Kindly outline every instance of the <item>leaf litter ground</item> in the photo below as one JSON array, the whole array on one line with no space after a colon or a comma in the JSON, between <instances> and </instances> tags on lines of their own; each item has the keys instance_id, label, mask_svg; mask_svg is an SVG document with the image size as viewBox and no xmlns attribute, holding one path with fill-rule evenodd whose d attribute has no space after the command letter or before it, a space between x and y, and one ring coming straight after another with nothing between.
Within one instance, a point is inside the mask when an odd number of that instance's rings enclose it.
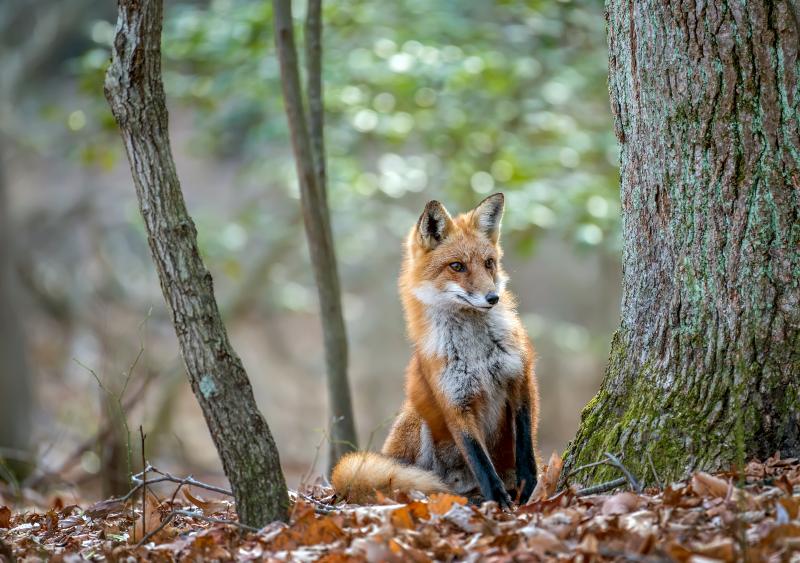
<instances>
[{"instance_id":1,"label":"leaf litter ground","mask_svg":"<svg viewBox=\"0 0 800 563\"><path fill-rule=\"evenodd\" d=\"M141 495L132 496L136 501L103 501L84 508L57 500L48 510L0 506L0 559L67 561L145 559L156 561L191 560L244 560L346 562L369 561L673 561L703 563L718 561L800 561L800 462L775 456L763 463L751 461L741 475L696 473L687 481L637 494L628 491L579 497L575 488L555 492L555 471L545 472L533 502L506 513L490 502L478 507L455 495L380 497L375 505L332 504L331 489L318 485L301 494L294 493L290 523L274 523L254 533L238 525L233 505L225 500L206 500L194 489L161 498L149 492L142 515Z\"/></svg>"}]
</instances>

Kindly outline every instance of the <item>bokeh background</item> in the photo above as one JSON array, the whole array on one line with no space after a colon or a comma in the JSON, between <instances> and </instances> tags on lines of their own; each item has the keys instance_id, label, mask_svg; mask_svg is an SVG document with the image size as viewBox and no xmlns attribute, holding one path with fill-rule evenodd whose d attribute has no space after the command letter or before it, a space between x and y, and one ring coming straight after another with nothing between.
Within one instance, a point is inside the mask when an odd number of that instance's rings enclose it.
<instances>
[{"instance_id":1,"label":"bokeh background","mask_svg":"<svg viewBox=\"0 0 800 563\"><path fill-rule=\"evenodd\" d=\"M563 449L577 427L580 411L599 386L620 302L620 254L617 150L606 89L605 23L601 1L327 0L324 9L324 58L330 203L341 275L351 356L351 381L361 445L379 448L403 397L403 370L409 354L396 287L402 240L428 199L441 199L453 213L465 210L493 191L504 191L507 199L503 239L511 285L537 351L542 404L540 440L544 455ZM15 343L1 360L0 411L14 413L13 444L0 444L0 477L21 460L34 466L16 485L29 489L65 488L85 498L127 490L126 472L140 468L138 426L147 433L147 458L164 470L221 478L221 468L201 414L190 391L148 249L125 156L101 91L116 15L112 3L87 0L4 0L0 7L0 215L8 235L3 251L13 284L2 285L3 316L0 337ZM315 290L299 214L299 197L283 108L269 2L258 0L169 1L165 9L163 70L170 111L172 145L184 191L235 349L241 356L277 442L290 486L324 470L326 411L323 356ZM300 37L305 3L295 3Z\"/></svg>"}]
</instances>

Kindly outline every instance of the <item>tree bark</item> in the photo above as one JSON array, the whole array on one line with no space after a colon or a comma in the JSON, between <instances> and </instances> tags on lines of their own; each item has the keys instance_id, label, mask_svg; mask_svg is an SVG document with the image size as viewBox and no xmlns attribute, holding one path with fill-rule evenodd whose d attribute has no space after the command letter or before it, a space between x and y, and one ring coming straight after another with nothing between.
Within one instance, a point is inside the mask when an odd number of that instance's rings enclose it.
<instances>
[{"instance_id":1,"label":"tree bark","mask_svg":"<svg viewBox=\"0 0 800 563\"><path fill-rule=\"evenodd\" d=\"M240 360L231 346L214 297L212 279L199 254L194 223L187 211L172 156L168 134L168 120L160 66L162 0L120 0L112 61L106 77L106 96L122 134L150 246L165 299L169 307L192 389L201 407L235 497L240 520L247 525L262 526L271 521L287 518L288 494L273 437L255 402L250 383Z\"/></svg>"},{"instance_id":2,"label":"tree bark","mask_svg":"<svg viewBox=\"0 0 800 563\"><path fill-rule=\"evenodd\" d=\"M623 300L620 327L613 340L608 368L598 395L584 409L580 428L567 453L563 476L577 466L601 459L604 452L624 452L625 462L638 476L654 482L647 458L651 458L662 481L685 477L690 471L724 469L779 452L784 456L800 456L800 117L798 4L789 0L730 2L611 0L607 3L610 95L621 152L621 192L624 246ZM577 476L590 482L620 476L610 467L599 467Z\"/></svg>"},{"instance_id":3,"label":"tree bark","mask_svg":"<svg viewBox=\"0 0 800 563\"><path fill-rule=\"evenodd\" d=\"M274 16L277 50L280 62L284 98L300 187L304 224L318 292L325 349L331 422L330 431L330 467L344 454L358 448L347 371L348 353L346 332L342 311L340 286L325 185L321 71L321 1L310 0L307 26L309 89L313 143L309 136L301 90L290 0L274 0Z\"/></svg>"}]
</instances>

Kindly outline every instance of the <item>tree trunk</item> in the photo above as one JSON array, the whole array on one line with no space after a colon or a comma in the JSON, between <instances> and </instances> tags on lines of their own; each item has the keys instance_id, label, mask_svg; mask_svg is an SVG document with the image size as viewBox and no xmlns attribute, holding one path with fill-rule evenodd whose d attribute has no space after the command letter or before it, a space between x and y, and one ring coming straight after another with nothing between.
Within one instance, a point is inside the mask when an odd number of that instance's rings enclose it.
<instances>
[{"instance_id":1,"label":"tree trunk","mask_svg":"<svg viewBox=\"0 0 800 563\"><path fill-rule=\"evenodd\" d=\"M212 279L199 254L195 227L187 211L172 157L168 134L168 121L160 65L162 0L120 0L112 62L106 78L106 96L122 133L150 246L165 299L171 311L174 325L192 388L201 407L235 497L240 521L257 527L287 516L288 495L275 444L267 424L258 410L246 372L231 346L214 297Z\"/></svg>"},{"instance_id":2,"label":"tree trunk","mask_svg":"<svg viewBox=\"0 0 800 563\"><path fill-rule=\"evenodd\" d=\"M308 19L306 27L308 86L312 140L309 135L300 82L290 0L274 0L274 18L277 50L280 61L284 100L288 119L300 188L305 229L318 292L325 348L331 424L330 431L330 467L344 454L357 448L357 443L347 371L348 355L346 332L342 311L340 286L325 185L325 167L321 71L321 0L309 1Z\"/></svg>"},{"instance_id":3,"label":"tree trunk","mask_svg":"<svg viewBox=\"0 0 800 563\"><path fill-rule=\"evenodd\" d=\"M13 240L6 191L2 147L0 147L0 467L0 481L11 478L20 479L33 467L29 462L30 432L32 420L33 396L28 365L26 360L24 332L16 308L17 301L15 288ZM9 469L13 475L5 475L2 467Z\"/></svg>"},{"instance_id":4,"label":"tree trunk","mask_svg":"<svg viewBox=\"0 0 800 563\"><path fill-rule=\"evenodd\" d=\"M577 466L601 459L604 452L623 452L626 464L639 476L653 483L650 458L661 480L680 479L692 471L723 469L778 452L785 456L800 456L800 149L798 4L789 0L737 2L673 2L610 0L607 6L609 52L609 87L617 135L621 145L621 192L624 245L623 301L620 327L613 340L608 368L598 395L584 409L580 428L567 453L563 476ZM610 467L598 467L577 476L579 480L596 481L620 476Z\"/></svg>"}]
</instances>

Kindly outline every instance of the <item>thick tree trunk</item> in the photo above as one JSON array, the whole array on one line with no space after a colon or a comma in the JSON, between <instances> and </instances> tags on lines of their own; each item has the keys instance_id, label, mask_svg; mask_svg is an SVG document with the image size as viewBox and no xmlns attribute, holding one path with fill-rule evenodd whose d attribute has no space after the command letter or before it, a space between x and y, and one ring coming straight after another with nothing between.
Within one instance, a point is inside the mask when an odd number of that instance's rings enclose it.
<instances>
[{"instance_id":1,"label":"thick tree trunk","mask_svg":"<svg viewBox=\"0 0 800 563\"><path fill-rule=\"evenodd\" d=\"M321 0L310 0L306 29L308 85L311 133L310 137L305 113L294 38L291 0L274 0L274 18L277 48L280 64L284 98L295 157L305 229L318 291L325 350L331 423L330 430L330 467L344 454L357 448L357 442L347 370L348 364L348 352L346 332L342 311L340 286L325 185L326 180L324 147L321 69Z\"/></svg>"},{"instance_id":2,"label":"thick tree trunk","mask_svg":"<svg viewBox=\"0 0 800 563\"><path fill-rule=\"evenodd\" d=\"M624 246L624 292L620 327L613 340L608 369L599 394L586 406L577 436L568 449L564 475L576 466L601 459L604 452L624 452L626 466L653 483L647 458L651 458L662 481L682 477L692 470L728 468L753 457L764 458L778 451L785 456L800 456L800 149L798 4L789 0L737 2L674 2L612 0L608 1L609 85L617 135L621 144L621 188ZM576 477L594 481L619 476L610 467L598 467Z\"/></svg>"},{"instance_id":3,"label":"thick tree trunk","mask_svg":"<svg viewBox=\"0 0 800 563\"><path fill-rule=\"evenodd\" d=\"M2 151L0 146L0 465L12 471L12 476L7 475L0 469L0 480L12 477L18 479L24 476L32 467L26 458L29 453L33 403L33 396L29 370L25 354L25 341L23 329L16 307L17 303L14 279L13 239L7 206L7 199Z\"/></svg>"},{"instance_id":4,"label":"thick tree trunk","mask_svg":"<svg viewBox=\"0 0 800 563\"><path fill-rule=\"evenodd\" d=\"M244 523L256 526L287 517L288 495L275 444L267 424L258 410L246 372L230 344L215 301L211 276L202 261L197 247L195 227L187 211L172 157L168 134L168 121L160 65L162 0L120 0L112 62L106 78L106 96L121 130L151 248L165 299L172 313L173 321L192 388L201 407L235 496L239 518Z\"/></svg>"}]
</instances>

